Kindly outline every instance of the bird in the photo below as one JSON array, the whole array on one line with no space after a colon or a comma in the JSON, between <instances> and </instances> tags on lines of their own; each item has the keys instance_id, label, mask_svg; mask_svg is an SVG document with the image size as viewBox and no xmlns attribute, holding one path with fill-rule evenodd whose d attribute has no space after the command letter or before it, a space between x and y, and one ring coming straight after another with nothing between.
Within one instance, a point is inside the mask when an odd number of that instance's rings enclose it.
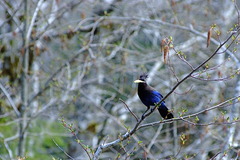
<instances>
[{"instance_id":1,"label":"bird","mask_svg":"<svg viewBox=\"0 0 240 160\"><path fill-rule=\"evenodd\" d=\"M143 113L142 118L143 119L146 113L151 107L151 106L155 106L157 104L162 100L163 96L156 90L152 87L147 84L146 80L148 77L149 76L145 73L143 74L141 74L139 79L135 80L134 83L138 83L138 95L143 104L147 107L147 110ZM163 100L161 103L157 108L161 116L165 119L171 119L174 117L173 115L166 106L165 102Z\"/></svg>"}]
</instances>

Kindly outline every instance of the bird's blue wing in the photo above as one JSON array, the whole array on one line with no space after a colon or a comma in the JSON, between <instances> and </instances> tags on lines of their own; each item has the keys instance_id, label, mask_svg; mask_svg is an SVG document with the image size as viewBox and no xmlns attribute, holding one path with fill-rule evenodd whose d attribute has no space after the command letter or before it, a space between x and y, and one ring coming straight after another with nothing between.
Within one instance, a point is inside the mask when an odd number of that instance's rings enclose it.
<instances>
[{"instance_id":1,"label":"bird's blue wing","mask_svg":"<svg viewBox=\"0 0 240 160\"><path fill-rule=\"evenodd\" d=\"M150 101L153 103L150 105L153 105L161 101L163 97L158 91L154 90L150 92L152 92L150 99ZM161 103L165 105L165 102L164 101Z\"/></svg>"},{"instance_id":2,"label":"bird's blue wing","mask_svg":"<svg viewBox=\"0 0 240 160\"><path fill-rule=\"evenodd\" d=\"M164 97L158 92L159 91L154 90L153 89L153 93L157 95L162 98Z\"/></svg>"}]
</instances>

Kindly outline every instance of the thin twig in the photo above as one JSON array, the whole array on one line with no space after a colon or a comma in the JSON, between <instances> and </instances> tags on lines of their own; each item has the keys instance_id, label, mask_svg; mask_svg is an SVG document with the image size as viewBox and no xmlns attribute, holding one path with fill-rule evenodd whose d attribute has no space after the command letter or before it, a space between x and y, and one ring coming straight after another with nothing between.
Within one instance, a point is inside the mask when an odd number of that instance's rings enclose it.
<instances>
[{"instance_id":1,"label":"thin twig","mask_svg":"<svg viewBox=\"0 0 240 160\"><path fill-rule=\"evenodd\" d=\"M50 83L57 74L68 64L73 62L80 54L88 49L88 46L85 46L83 47L72 57L67 61L52 74L45 83L43 88L40 89L39 92L34 95L30 98L28 102L28 106L39 96L45 91L49 88L50 88Z\"/></svg>"},{"instance_id":2,"label":"thin twig","mask_svg":"<svg viewBox=\"0 0 240 160\"><path fill-rule=\"evenodd\" d=\"M230 106L232 101L233 101L240 98L240 94L239 96L232 98L219 104L212 107L210 107L195 113L181 117L170 119L165 120L161 121L154 122L146 124L144 124L140 126L139 126L137 130L142 129L140 128L145 128L145 127L158 125L162 123L170 122L186 119L188 119L192 117L196 117L198 115L211 110L222 107L227 107L222 105L230 104L226 106ZM225 121L225 124L231 124L236 122L240 122L239 121L238 119L237 121L229 122L226 123ZM211 123L214 124L218 124L216 123Z\"/></svg>"},{"instance_id":3,"label":"thin twig","mask_svg":"<svg viewBox=\"0 0 240 160\"><path fill-rule=\"evenodd\" d=\"M119 99L125 106L127 109L133 116L136 120L137 122L139 118L133 113L125 102L121 99Z\"/></svg>"},{"instance_id":4,"label":"thin twig","mask_svg":"<svg viewBox=\"0 0 240 160\"><path fill-rule=\"evenodd\" d=\"M26 119L27 122L26 123L25 127L23 128L23 132L27 131L27 130L33 119L37 118L38 116L51 106L56 103L58 99L56 98L52 98L54 99L51 99L49 103L45 105L42 109L30 117L31 118Z\"/></svg>"},{"instance_id":5,"label":"thin twig","mask_svg":"<svg viewBox=\"0 0 240 160\"><path fill-rule=\"evenodd\" d=\"M151 141L147 148L148 150L149 152L150 150L155 142L156 142L156 140L160 134L161 131L163 127L163 125L160 125L157 130L157 131L154 136L151 140Z\"/></svg>"},{"instance_id":6,"label":"thin twig","mask_svg":"<svg viewBox=\"0 0 240 160\"><path fill-rule=\"evenodd\" d=\"M29 41L30 39L31 33L36 19L41 6L43 4L44 0L39 0L37 4L37 6L34 12L29 26L26 36L26 40Z\"/></svg>"},{"instance_id":7,"label":"thin twig","mask_svg":"<svg viewBox=\"0 0 240 160\"><path fill-rule=\"evenodd\" d=\"M6 149L7 149L10 159L13 159L13 155L12 151L9 146L7 142L14 140L18 138L19 138L19 134L18 133L14 135L15 136L9 137L4 139L4 144Z\"/></svg>"},{"instance_id":8,"label":"thin twig","mask_svg":"<svg viewBox=\"0 0 240 160\"><path fill-rule=\"evenodd\" d=\"M0 87L3 92L7 98L10 104L14 110L18 118L19 116L20 118L20 113L17 108L11 97L5 88L0 81Z\"/></svg>"},{"instance_id":9,"label":"thin twig","mask_svg":"<svg viewBox=\"0 0 240 160\"><path fill-rule=\"evenodd\" d=\"M73 160L76 160L74 158L70 156L67 152L58 145L54 139L52 139L52 140L57 147L68 157Z\"/></svg>"},{"instance_id":10,"label":"thin twig","mask_svg":"<svg viewBox=\"0 0 240 160\"><path fill-rule=\"evenodd\" d=\"M7 142L5 140L4 143L5 147L8 152L10 160L11 159L13 159L13 155L12 151L9 146Z\"/></svg>"},{"instance_id":11,"label":"thin twig","mask_svg":"<svg viewBox=\"0 0 240 160\"><path fill-rule=\"evenodd\" d=\"M94 34L100 22L104 20L104 17L102 17L98 19L94 24L90 33L91 35L89 40L88 45L92 43L94 39Z\"/></svg>"},{"instance_id":12,"label":"thin twig","mask_svg":"<svg viewBox=\"0 0 240 160\"><path fill-rule=\"evenodd\" d=\"M91 157L88 150L90 149L86 146L86 145L82 143L80 139L78 137L76 133L74 128L73 128L72 124L68 124L64 119L63 117L61 120L63 126L68 129L71 133L76 139L77 143L80 145L87 155L90 160L91 160Z\"/></svg>"},{"instance_id":13,"label":"thin twig","mask_svg":"<svg viewBox=\"0 0 240 160\"><path fill-rule=\"evenodd\" d=\"M159 24L165 26L182 30L190 32L203 38L207 38L207 34L206 33L202 33L199 31L195 30L192 26L188 27L174 24L163 21L159 19L158 20L154 19L143 18L135 17L116 17L112 16L110 17L105 17L106 20L117 20L134 21L134 20L137 21L151 23ZM236 57L230 50L226 49L227 48L223 46L219 49L226 52L230 57L234 59L235 62L239 62L239 61ZM210 38L211 42L218 46L219 45L219 41L218 41L213 38Z\"/></svg>"},{"instance_id":14,"label":"thin twig","mask_svg":"<svg viewBox=\"0 0 240 160\"><path fill-rule=\"evenodd\" d=\"M181 117L180 117L183 121L189 124L196 126L202 126L217 125L228 125L233 124L239 122L240 122L240 120L235 120L231 122L212 122L205 124L201 124L195 123L191 121L184 119Z\"/></svg>"},{"instance_id":15,"label":"thin twig","mask_svg":"<svg viewBox=\"0 0 240 160\"><path fill-rule=\"evenodd\" d=\"M210 160L214 160L221 152L219 152L213 156Z\"/></svg>"}]
</instances>

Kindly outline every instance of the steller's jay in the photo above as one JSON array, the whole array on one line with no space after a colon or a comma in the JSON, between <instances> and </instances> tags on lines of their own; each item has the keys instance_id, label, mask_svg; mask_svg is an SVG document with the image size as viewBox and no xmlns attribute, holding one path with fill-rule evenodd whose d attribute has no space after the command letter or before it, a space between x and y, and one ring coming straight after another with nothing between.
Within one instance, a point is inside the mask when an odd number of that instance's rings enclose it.
<instances>
[{"instance_id":1,"label":"steller's jay","mask_svg":"<svg viewBox=\"0 0 240 160\"><path fill-rule=\"evenodd\" d=\"M150 108L150 106L154 106L159 102L162 100L163 96L156 90L150 86L146 83L146 80L148 76L147 74L142 74L139 79L134 81L134 83L138 83L138 95L143 104L147 107L147 109L143 114L142 118L143 118L145 114ZM165 119L171 119L173 118L173 114L170 112L166 106L164 101L162 101L158 108L157 108L161 116Z\"/></svg>"}]
</instances>

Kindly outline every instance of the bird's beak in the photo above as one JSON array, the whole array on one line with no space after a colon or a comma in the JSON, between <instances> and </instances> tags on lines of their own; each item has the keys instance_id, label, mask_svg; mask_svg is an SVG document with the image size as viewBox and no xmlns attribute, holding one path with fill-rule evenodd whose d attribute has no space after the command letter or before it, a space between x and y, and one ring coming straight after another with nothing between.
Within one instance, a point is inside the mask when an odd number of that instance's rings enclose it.
<instances>
[{"instance_id":1,"label":"bird's beak","mask_svg":"<svg viewBox=\"0 0 240 160\"><path fill-rule=\"evenodd\" d=\"M135 80L134 83L146 83L144 81L137 79L139 80Z\"/></svg>"}]
</instances>

